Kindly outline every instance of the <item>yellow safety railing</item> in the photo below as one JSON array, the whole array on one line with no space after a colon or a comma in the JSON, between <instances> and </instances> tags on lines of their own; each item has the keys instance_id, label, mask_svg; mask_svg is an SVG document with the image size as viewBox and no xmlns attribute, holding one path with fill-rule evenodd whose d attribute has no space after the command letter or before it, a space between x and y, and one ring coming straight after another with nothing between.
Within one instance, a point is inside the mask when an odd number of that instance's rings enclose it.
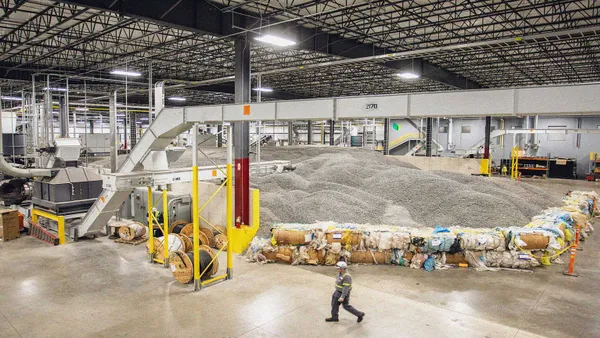
<instances>
[{"instance_id":1,"label":"yellow safety railing","mask_svg":"<svg viewBox=\"0 0 600 338\"><path fill-rule=\"evenodd\" d=\"M58 237L60 245L66 244L65 231L65 220L64 216L60 216L50 213L34 208L32 208L32 219L33 223L38 224L38 216L40 216L57 222L58 226Z\"/></svg>"},{"instance_id":2,"label":"yellow safety railing","mask_svg":"<svg viewBox=\"0 0 600 338\"><path fill-rule=\"evenodd\" d=\"M169 250L168 238L169 230L168 203L167 190L163 189L160 199L162 199L163 208L163 223L162 227L155 215L153 213L153 196L152 187L148 186L148 198L147 202L148 214L149 247L150 262L152 263L156 262L162 264L166 267L168 267ZM163 234L163 250L164 260L155 259L154 236L153 232L155 223L161 230Z\"/></svg>"},{"instance_id":3,"label":"yellow safety railing","mask_svg":"<svg viewBox=\"0 0 600 338\"><path fill-rule=\"evenodd\" d=\"M389 145L390 147L391 148L406 141L410 139L419 139L423 138L423 133L414 132L412 133L407 133L391 141Z\"/></svg>"}]
</instances>

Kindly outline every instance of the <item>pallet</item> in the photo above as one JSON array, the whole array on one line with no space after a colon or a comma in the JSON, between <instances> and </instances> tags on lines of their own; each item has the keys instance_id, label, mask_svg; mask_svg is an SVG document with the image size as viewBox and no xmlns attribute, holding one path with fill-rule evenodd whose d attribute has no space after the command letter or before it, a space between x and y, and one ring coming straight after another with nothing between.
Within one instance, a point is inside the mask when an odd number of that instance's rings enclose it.
<instances>
[{"instance_id":1,"label":"pallet","mask_svg":"<svg viewBox=\"0 0 600 338\"><path fill-rule=\"evenodd\" d=\"M136 246L143 243L147 241L146 240L145 238L138 238L131 241L127 241L120 238L117 239L113 241L116 243L128 244Z\"/></svg>"}]
</instances>

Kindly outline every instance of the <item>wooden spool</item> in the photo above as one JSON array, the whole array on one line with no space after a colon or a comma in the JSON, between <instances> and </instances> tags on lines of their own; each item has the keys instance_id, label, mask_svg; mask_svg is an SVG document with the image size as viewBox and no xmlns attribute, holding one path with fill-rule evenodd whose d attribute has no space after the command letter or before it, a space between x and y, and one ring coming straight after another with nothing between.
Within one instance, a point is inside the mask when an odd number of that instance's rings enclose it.
<instances>
[{"instance_id":1,"label":"wooden spool","mask_svg":"<svg viewBox=\"0 0 600 338\"><path fill-rule=\"evenodd\" d=\"M171 270L175 279L184 284L192 282L194 278L193 260L194 261L193 253L186 253L182 251L174 251L170 261ZM203 260L209 262L215 257L213 250L209 247L202 245L200 248L200 274L207 267L202 264ZM214 275L218 272L219 266L218 259L214 259L208 270L204 273L203 277L209 277Z\"/></svg>"},{"instance_id":2,"label":"wooden spool","mask_svg":"<svg viewBox=\"0 0 600 338\"><path fill-rule=\"evenodd\" d=\"M528 245L522 247L522 249L527 250L541 250L546 249L549 243L549 237L545 236L542 234L525 234L523 233L519 235L520 239Z\"/></svg>"},{"instance_id":3,"label":"wooden spool","mask_svg":"<svg viewBox=\"0 0 600 338\"><path fill-rule=\"evenodd\" d=\"M180 230L180 234L181 234L185 235L189 237L193 236L193 223L188 223Z\"/></svg>"},{"instance_id":4,"label":"wooden spool","mask_svg":"<svg viewBox=\"0 0 600 338\"><path fill-rule=\"evenodd\" d=\"M202 227L204 228L200 228L200 231L204 233L209 240L209 241L213 239L214 237L213 229L212 228L208 228Z\"/></svg>"},{"instance_id":5,"label":"wooden spool","mask_svg":"<svg viewBox=\"0 0 600 338\"><path fill-rule=\"evenodd\" d=\"M226 235L222 234L216 234L213 240L214 247L220 250L222 249L225 250L227 249L227 245L228 239Z\"/></svg>"},{"instance_id":6,"label":"wooden spool","mask_svg":"<svg viewBox=\"0 0 600 338\"><path fill-rule=\"evenodd\" d=\"M185 241L180 235L176 234L169 234L169 255L173 252L178 250L183 251L185 248ZM163 245L164 237L160 237L158 238L154 238L154 247L155 251L154 256L155 259L164 261L164 247ZM149 240L146 245L149 252Z\"/></svg>"},{"instance_id":7,"label":"wooden spool","mask_svg":"<svg viewBox=\"0 0 600 338\"><path fill-rule=\"evenodd\" d=\"M189 222L185 220L179 220L172 223L171 224L169 228L169 233L173 233L180 234L181 232L181 231L185 225L189 224Z\"/></svg>"},{"instance_id":8,"label":"wooden spool","mask_svg":"<svg viewBox=\"0 0 600 338\"><path fill-rule=\"evenodd\" d=\"M226 226L220 225L216 225L215 228L216 230L212 232L216 236L218 234L222 234L226 235L227 233L227 231Z\"/></svg>"},{"instance_id":9,"label":"wooden spool","mask_svg":"<svg viewBox=\"0 0 600 338\"><path fill-rule=\"evenodd\" d=\"M184 243L184 252L189 252L193 250L193 243L189 236L181 235L180 233L179 237L180 236Z\"/></svg>"},{"instance_id":10,"label":"wooden spool","mask_svg":"<svg viewBox=\"0 0 600 338\"><path fill-rule=\"evenodd\" d=\"M124 225L119 228L118 232L120 238L126 241L131 241L137 238L143 237L146 233L146 227L140 223L136 222L135 223Z\"/></svg>"},{"instance_id":11,"label":"wooden spool","mask_svg":"<svg viewBox=\"0 0 600 338\"><path fill-rule=\"evenodd\" d=\"M199 241L200 245L205 245L210 247L211 243L211 242L206 236L203 232L199 232ZM193 244L193 236L188 236L189 238L192 242Z\"/></svg>"}]
</instances>

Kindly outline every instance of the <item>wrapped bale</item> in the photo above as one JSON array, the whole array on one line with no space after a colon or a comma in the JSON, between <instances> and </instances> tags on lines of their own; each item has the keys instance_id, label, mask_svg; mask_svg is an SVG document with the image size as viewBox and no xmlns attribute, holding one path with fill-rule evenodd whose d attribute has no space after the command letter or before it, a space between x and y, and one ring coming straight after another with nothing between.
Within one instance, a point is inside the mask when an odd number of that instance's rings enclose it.
<instances>
[{"instance_id":1,"label":"wrapped bale","mask_svg":"<svg viewBox=\"0 0 600 338\"><path fill-rule=\"evenodd\" d=\"M351 263L366 264L390 264L391 252L392 251L388 250L380 251L368 250L363 251L352 251L349 259Z\"/></svg>"},{"instance_id":2,"label":"wrapped bale","mask_svg":"<svg viewBox=\"0 0 600 338\"><path fill-rule=\"evenodd\" d=\"M327 231L325 234L326 241L329 243L341 243L342 246L348 246L346 245L355 246L360 245L362 241L362 236L363 236L362 232L357 231L345 230L335 230L333 231Z\"/></svg>"},{"instance_id":3,"label":"wrapped bale","mask_svg":"<svg viewBox=\"0 0 600 338\"><path fill-rule=\"evenodd\" d=\"M543 234L535 233L522 233L515 239L524 242L522 243L518 242L519 246L526 250L545 250L548 246L550 240L549 236ZM520 245L524 243L524 245Z\"/></svg>"},{"instance_id":4,"label":"wrapped bale","mask_svg":"<svg viewBox=\"0 0 600 338\"><path fill-rule=\"evenodd\" d=\"M291 264L293 259L294 250L292 247L284 246L279 246L277 249L276 259L277 261L282 263Z\"/></svg>"},{"instance_id":5,"label":"wrapped bale","mask_svg":"<svg viewBox=\"0 0 600 338\"><path fill-rule=\"evenodd\" d=\"M273 238L278 245L301 245L307 243L306 235L310 233L309 231L300 230L286 229L276 228L278 229L273 229Z\"/></svg>"},{"instance_id":6,"label":"wrapped bale","mask_svg":"<svg viewBox=\"0 0 600 338\"><path fill-rule=\"evenodd\" d=\"M421 252L431 253L436 252L449 252L455 240L455 237L445 236L434 236L427 239L425 245L421 248Z\"/></svg>"},{"instance_id":7,"label":"wrapped bale","mask_svg":"<svg viewBox=\"0 0 600 338\"><path fill-rule=\"evenodd\" d=\"M393 249L404 250L408 250L411 241L410 237L410 233L399 232L395 232L392 234L391 243L391 248Z\"/></svg>"},{"instance_id":8,"label":"wrapped bale","mask_svg":"<svg viewBox=\"0 0 600 338\"><path fill-rule=\"evenodd\" d=\"M504 237L500 232L475 233L471 232L465 232L459 234L461 248L462 250L485 251L502 251L506 250L506 245Z\"/></svg>"},{"instance_id":9,"label":"wrapped bale","mask_svg":"<svg viewBox=\"0 0 600 338\"><path fill-rule=\"evenodd\" d=\"M515 251L505 251L501 252L489 251L484 252L486 263L488 267L498 267L518 269L530 269L534 267L541 265L536 259L527 254L523 253L519 253Z\"/></svg>"},{"instance_id":10,"label":"wrapped bale","mask_svg":"<svg viewBox=\"0 0 600 338\"><path fill-rule=\"evenodd\" d=\"M468 264L468 262L466 258L464 253L458 253L454 254L444 253L442 256L442 260L443 264L451 264L455 265L464 264Z\"/></svg>"}]
</instances>

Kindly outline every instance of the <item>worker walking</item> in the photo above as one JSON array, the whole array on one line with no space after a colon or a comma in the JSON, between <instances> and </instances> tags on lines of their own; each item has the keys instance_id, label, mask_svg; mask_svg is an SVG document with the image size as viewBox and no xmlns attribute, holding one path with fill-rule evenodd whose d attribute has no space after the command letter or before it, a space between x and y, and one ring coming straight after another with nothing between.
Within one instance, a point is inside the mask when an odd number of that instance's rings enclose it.
<instances>
[{"instance_id":1,"label":"worker walking","mask_svg":"<svg viewBox=\"0 0 600 338\"><path fill-rule=\"evenodd\" d=\"M326 319L326 322L339 322L339 316L338 318L340 304L342 304L343 308L357 317L357 322L361 323L366 313L359 311L349 304L350 294L352 287L352 277L347 271L347 263L343 261L339 261L336 265L339 272L335 284L336 289L333 294L331 304L332 308L331 313L331 317Z\"/></svg>"}]
</instances>

